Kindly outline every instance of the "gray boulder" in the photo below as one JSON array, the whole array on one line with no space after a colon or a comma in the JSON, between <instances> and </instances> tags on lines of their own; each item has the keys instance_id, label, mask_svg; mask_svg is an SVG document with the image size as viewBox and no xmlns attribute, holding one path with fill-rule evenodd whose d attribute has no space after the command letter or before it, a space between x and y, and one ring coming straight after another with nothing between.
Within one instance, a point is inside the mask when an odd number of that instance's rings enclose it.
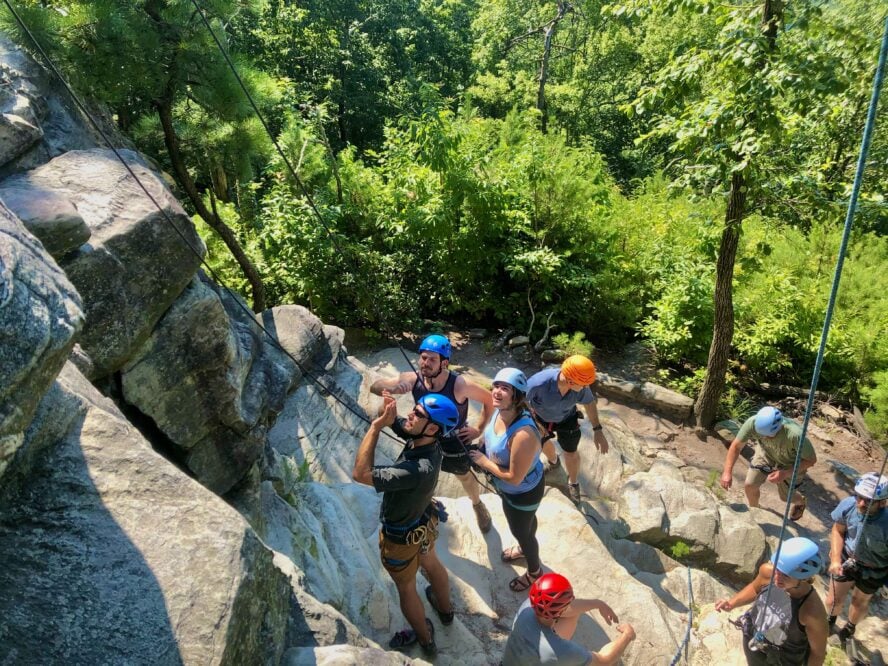
<instances>
[{"instance_id":1,"label":"gray boulder","mask_svg":"<svg viewBox=\"0 0 888 666\"><path fill-rule=\"evenodd\" d=\"M67 197L51 189L20 183L21 178L12 177L0 184L0 199L12 210L16 213L31 233L37 237L52 256L58 259L88 241L91 235L89 228L75 207Z\"/></svg>"},{"instance_id":2,"label":"gray boulder","mask_svg":"<svg viewBox=\"0 0 888 666\"><path fill-rule=\"evenodd\" d=\"M278 662L286 645L292 594L289 578L275 567L272 554L235 510L159 456L108 400L102 397L69 362L42 403L28 432L25 445L32 453L30 474L10 473L15 482L5 484L0 495L0 644L5 647L4 663L137 664L257 664Z\"/></svg>"},{"instance_id":3,"label":"gray boulder","mask_svg":"<svg viewBox=\"0 0 888 666\"><path fill-rule=\"evenodd\" d=\"M77 108L55 76L36 64L28 54L4 35L0 35L0 76L6 96L3 131L9 138L0 154L0 172L8 173L31 169L69 150L91 149L104 144L104 140ZM130 146L129 141L119 133L115 124L102 109L93 107L90 113L115 146Z\"/></svg>"},{"instance_id":4,"label":"gray boulder","mask_svg":"<svg viewBox=\"0 0 888 666\"><path fill-rule=\"evenodd\" d=\"M14 215L0 202L0 476L22 443L23 434L39 402L57 375L74 343L74 337L84 322L79 296L64 274Z\"/></svg>"},{"instance_id":5,"label":"gray boulder","mask_svg":"<svg viewBox=\"0 0 888 666\"><path fill-rule=\"evenodd\" d=\"M194 276L205 249L188 216L159 177L133 151L121 151L130 166L172 220L174 228L148 198L110 150L71 151L34 170L16 177L6 184L19 190L19 201L31 190L34 197L41 197L47 191L70 203L90 229L90 241L64 257L60 262L68 277L82 295L87 321L79 341L84 354L92 361L81 366L89 369L90 379L101 378L119 369L148 336L157 321ZM68 208L68 225L77 223Z\"/></svg>"},{"instance_id":6,"label":"gray boulder","mask_svg":"<svg viewBox=\"0 0 888 666\"><path fill-rule=\"evenodd\" d=\"M703 489L688 483L678 468L665 460L657 459L648 472L637 472L626 480L619 498L619 516L625 527L625 536L661 548L672 547L680 541L689 547L688 560L706 566L735 580L747 582L754 574L768 552L765 534L750 512L736 510L719 502L715 497Z\"/></svg>"},{"instance_id":7,"label":"gray boulder","mask_svg":"<svg viewBox=\"0 0 888 666\"><path fill-rule=\"evenodd\" d=\"M202 275L196 278L162 318L148 339L121 372L124 400L149 417L181 453L188 467L203 484L216 492L224 493L242 478L261 454L268 426L282 409L288 392L300 375L295 364L269 341L242 300L216 285ZM319 320L305 311L301 317L281 315L278 319L294 325L292 330L281 331L307 364L325 340L324 330Z\"/></svg>"}]
</instances>

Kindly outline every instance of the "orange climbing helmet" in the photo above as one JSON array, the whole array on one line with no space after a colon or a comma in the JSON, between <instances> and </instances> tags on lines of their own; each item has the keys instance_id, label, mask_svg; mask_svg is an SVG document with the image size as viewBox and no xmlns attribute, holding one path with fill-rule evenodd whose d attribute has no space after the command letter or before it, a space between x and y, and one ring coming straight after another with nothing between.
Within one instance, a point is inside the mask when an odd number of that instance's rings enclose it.
<instances>
[{"instance_id":1,"label":"orange climbing helmet","mask_svg":"<svg viewBox=\"0 0 888 666\"><path fill-rule=\"evenodd\" d=\"M531 586L529 593L530 602L536 614L545 619L556 619L560 617L574 599L574 595L571 584L564 576L556 573L546 573L537 579Z\"/></svg>"},{"instance_id":2,"label":"orange climbing helmet","mask_svg":"<svg viewBox=\"0 0 888 666\"><path fill-rule=\"evenodd\" d=\"M596 369L594 363L586 357L581 355L571 355L561 364L561 371L566 378L577 384L588 385L594 384L596 377Z\"/></svg>"}]
</instances>

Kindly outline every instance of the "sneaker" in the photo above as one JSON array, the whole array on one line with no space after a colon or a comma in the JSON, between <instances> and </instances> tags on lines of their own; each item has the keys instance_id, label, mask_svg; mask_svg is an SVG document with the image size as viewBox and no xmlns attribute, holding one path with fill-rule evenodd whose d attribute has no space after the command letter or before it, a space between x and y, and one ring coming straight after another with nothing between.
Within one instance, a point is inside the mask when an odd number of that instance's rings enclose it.
<instances>
[{"instance_id":1,"label":"sneaker","mask_svg":"<svg viewBox=\"0 0 888 666\"><path fill-rule=\"evenodd\" d=\"M839 639L843 644L850 638L854 637L854 629L850 629L846 624L843 628L838 631L837 635Z\"/></svg>"},{"instance_id":2,"label":"sneaker","mask_svg":"<svg viewBox=\"0 0 888 666\"><path fill-rule=\"evenodd\" d=\"M544 473L548 474L557 470L561 467L560 456L556 456L554 462L548 460L544 465Z\"/></svg>"},{"instance_id":3,"label":"sneaker","mask_svg":"<svg viewBox=\"0 0 888 666\"><path fill-rule=\"evenodd\" d=\"M492 524L492 519L486 507L483 502L479 500L478 504L473 504L473 507L479 528L482 534L486 534L490 531Z\"/></svg>"},{"instance_id":4,"label":"sneaker","mask_svg":"<svg viewBox=\"0 0 888 666\"><path fill-rule=\"evenodd\" d=\"M581 500L581 496L580 487L578 483L574 484L568 484L569 497L574 504L579 504Z\"/></svg>"},{"instance_id":5,"label":"sneaker","mask_svg":"<svg viewBox=\"0 0 888 666\"><path fill-rule=\"evenodd\" d=\"M426 617L426 624L431 638L427 644L420 642L420 646L423 652L426 656L434 656L437 652L437 647L435 641L435 631L434 626L430 620Z\"/></svg>"}]
</instances>

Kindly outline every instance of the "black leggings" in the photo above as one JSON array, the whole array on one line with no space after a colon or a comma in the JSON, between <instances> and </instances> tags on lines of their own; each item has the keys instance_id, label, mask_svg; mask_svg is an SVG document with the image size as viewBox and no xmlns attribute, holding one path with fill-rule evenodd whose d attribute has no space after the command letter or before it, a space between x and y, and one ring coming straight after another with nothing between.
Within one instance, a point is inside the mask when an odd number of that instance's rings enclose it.
<instances>
[{"instance_id":1,"label":"black leggings","mask_svg":"<svg viewBox=\"0 0 888 666\"><path fill-rule=\"evenodd\" d=\"M536 507L542 500L545 489L544 478L541 478L537 486L531 490L518 494L502 493L502 500L503 510L512 534L516 539L527 561L528 567L528 572L537 572L541 566L539 554L539 545L535 535L537 530ZM525 510L515 507L535 507L531 510Z\"/></svg>"}]
</instances>

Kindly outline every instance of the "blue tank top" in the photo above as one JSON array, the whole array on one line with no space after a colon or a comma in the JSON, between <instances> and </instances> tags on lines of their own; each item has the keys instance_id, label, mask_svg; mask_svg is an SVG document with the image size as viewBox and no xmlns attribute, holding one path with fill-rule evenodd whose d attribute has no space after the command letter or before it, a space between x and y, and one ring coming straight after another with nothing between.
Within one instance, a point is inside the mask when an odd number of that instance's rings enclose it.
<instances>
[{"instance_id":1,"label":"blue tank top","mask_svg":"<svg viewBox=\"0 0 888 666\"><path fill-rule=\"evenodd\" d=\"M468 414L468 399L458 403L454 394L456 379L458 375L449 370L449 377L440 391L433 391L427 388L418 374L412 389L412 394L415 401L430 393L436 393L444 396L450 399L456 405L459 417L456 428L460 428L466 423Z\"/></svg>"},{"instance_id":2,"label":"blue tank top","mask_svg":"<svg viewBox=\"0 0 888 666\"><path fill-rule=\"evenodd\" d=\"M520 416L501 434L496 434L494 427L500 410L497 410L486 427L484 433L485 448L487 456L502 469L508 470L510 465L510 441L515 432L521 428L527 426L531 427L539 443L539 432L533 419L529 412L525 412ZM536 487L543 475L543 464L538 456L524 479L516 484L507 482L494 476L494 482L501 491L508 494L519 494L529 491Z\"/></svg>"}]
</instances>

